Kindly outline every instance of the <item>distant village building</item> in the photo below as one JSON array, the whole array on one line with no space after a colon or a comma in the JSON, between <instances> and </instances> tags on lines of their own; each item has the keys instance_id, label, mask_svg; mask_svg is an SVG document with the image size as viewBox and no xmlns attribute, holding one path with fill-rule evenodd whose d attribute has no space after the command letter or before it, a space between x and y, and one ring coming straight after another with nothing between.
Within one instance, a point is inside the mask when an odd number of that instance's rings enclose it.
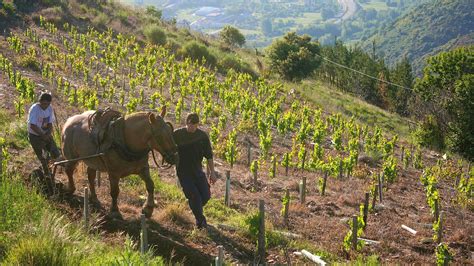
<instances>
[{"instance_id":1,"label":"distant village building","mask_svg":"<svg viewBox=\"0 0 474 266\"><path fill-rule=\"evenodd\" d=\"M195 12L194 14L198 16L209 17L215 17L223 14L223 10L221 9L220 8L207 6L208 7L202 7Z\"/></svg>"}]
</instances>

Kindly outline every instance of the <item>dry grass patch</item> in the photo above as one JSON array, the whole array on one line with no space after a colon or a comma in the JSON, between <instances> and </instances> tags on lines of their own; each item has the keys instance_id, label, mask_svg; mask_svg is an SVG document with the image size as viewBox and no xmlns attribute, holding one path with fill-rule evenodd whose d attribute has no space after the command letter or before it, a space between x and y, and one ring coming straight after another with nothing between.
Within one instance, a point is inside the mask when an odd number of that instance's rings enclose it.
<instances>
[{"instance_id":1,"label":"dry grass patch","mask_svg":"<svg viewBox=\"0 0 474 266\"><path fill-rule=\"evenodd\" d=\"M176 203L172 203L168 205L163 209L159 210L158 211L158 215L157 220L164 223L173 223L181 227L188 228L192 228L192 227L194 223L192 218L189 213L188 213L185 205L183 204Z\"/></svg>"}]
</instances>

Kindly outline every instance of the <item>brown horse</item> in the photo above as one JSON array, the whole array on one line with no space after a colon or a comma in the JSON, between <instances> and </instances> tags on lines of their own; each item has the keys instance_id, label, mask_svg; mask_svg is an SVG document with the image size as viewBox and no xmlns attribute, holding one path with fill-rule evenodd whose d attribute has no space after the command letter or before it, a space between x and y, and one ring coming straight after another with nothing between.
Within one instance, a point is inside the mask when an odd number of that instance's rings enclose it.
<instances>
[{"instance_id":1,"label":"brown horse","mask_svg":"<svg viewBox=\"0 0 474 266\"><path fill-rule=\"evenodd\" d=\"M90 189L90 199L92 203L99 204L95 189L95 173L97 170L108 173L110 185L112 202L110 211L112 216L121 218L118 206L117 200L119 192L119 182L120 178L125 177L131 174L138 174L145 183L147 192L147 199L143 207L142 211L148 218L152 215L154 207L154 184L150 176L148 160L148 152L152 149L157 150L169 164L178 164L177 147L172 136L172 127L163 120L165 109L159 117L154 114L149 112L140 112L125 116L124 120L123 135L126 148L135 154L143 154L138 158L128 160L116 149L112 148L105 151L103 156L83 160L87 167L87 172ZM95 111L88 111L81 114L70 117L66 122L62 131L63 154L66 159L73 159L97 154L98 148L92 139L89 132L89 118ZM73 194L75 190L73 175L77 162L65 163L65 170L68 177L69 184L68 191Z\"/></svg>"}]
</instances>

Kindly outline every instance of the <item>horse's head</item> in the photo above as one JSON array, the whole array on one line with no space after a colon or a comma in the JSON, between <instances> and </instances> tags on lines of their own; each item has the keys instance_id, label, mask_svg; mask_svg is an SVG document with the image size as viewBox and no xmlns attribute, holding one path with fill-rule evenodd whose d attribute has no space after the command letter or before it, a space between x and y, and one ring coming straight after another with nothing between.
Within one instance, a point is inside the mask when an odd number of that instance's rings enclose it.
<instances>
[{"instance_id":1,"label":"horse's head","mask_svg":"<svg viewBox=\"0 0 474 266\"><path fill-rule=\"evenodd\" d=\"M151 127L152 141L152 148L158 150L168 164L178 164L179 160L178 153L178 149L176 144L172 136L173 130L171 123L166 123L163 118L164 113L163 111L161 115L157 116L153 113L149 113L148 117L149 123Z\"/></svg>"}]
</instances>

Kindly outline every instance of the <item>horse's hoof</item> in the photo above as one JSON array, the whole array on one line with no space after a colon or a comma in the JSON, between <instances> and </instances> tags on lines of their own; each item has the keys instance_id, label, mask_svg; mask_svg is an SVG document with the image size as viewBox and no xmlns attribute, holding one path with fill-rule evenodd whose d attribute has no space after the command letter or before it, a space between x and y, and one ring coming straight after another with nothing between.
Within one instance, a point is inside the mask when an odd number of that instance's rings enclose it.
<instances>
[{"instance_id":1,"label":"horse's hoof","mask_svg":"<svg viewBox=\"0 0 474 266\"><path fill-rule=\"evenodd\" d=\"M142 214L144 214L146 218L150 218L152 216L154 209L154 207L150 206L145 206L142 210Z\"/></svg>"},{"instance_id":2,"label":"horse's hoof","mask_svg":"<svg viewBox=\"0 0 474 266\"><path fill-rule=\"evenodd\" d=\"M65 194L69 195L73 195L76 189L74 188L76 187L67 187L64 191Z\"/></svg>"},{"instance_id":3,"label":"horse's hoof","mask_svg":"<svg viewBox=\"0 0 474 266\"><path fill-rule=\"evenodd\" d=\"M108 215L107 214L108 218L115 220L123 220L123 218L120 212L118 211L111 211Z\"/></svg>"},{"instance_id":4,"label":"horse's hoof","mask_svg":"<svg viewBox=\"0 0 474 266\"><path fill-rule=\"evenodd\" d=\"M102 206L100 202L97 198L98 197L93 197L95 198L90 198L89 201L92 206L96 208L99 208L99 210Z\"/></svg>"}]
</instances>

